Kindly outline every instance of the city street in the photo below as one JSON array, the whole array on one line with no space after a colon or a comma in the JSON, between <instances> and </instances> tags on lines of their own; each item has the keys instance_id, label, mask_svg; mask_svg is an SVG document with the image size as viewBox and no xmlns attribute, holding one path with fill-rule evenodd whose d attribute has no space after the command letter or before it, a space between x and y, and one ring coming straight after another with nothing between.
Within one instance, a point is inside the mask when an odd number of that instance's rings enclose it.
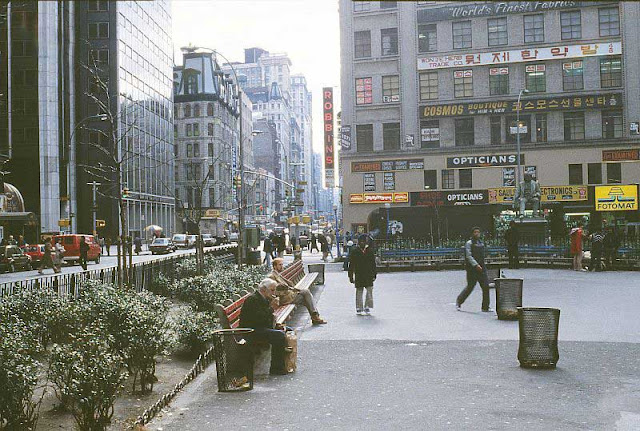
<instances>
[{"instance_id":1,"label":"city street","mask_svg":"<svg viewBox=\"0 0 640 431\"><path fill-rule=\"evenodd\" d=\"M639 273L577 273L567 270L506 270L507 276L524 278L524 306L551 306L560 308L560 358L556 371L520 369L517 359L518 322L498 321L494 313L481 313L479 287L457 313L453 302L464 281L464 271L379 274L375 288L375 313L371 316L357 316L354 311L354 291L338 264L327 265L326 283L315 292L322 315L330 323L319 327L311 327L305 310L297 312L295 323L299 328L298 370L293 376L258 378L253 391L235 394L217 393L214 366L187 388L160 417L148 425L151 430L252 429L510 429L543 430L604 429L632 430L640 428L640 319L636 319L640 301L637 294ZM305 251L305 263L318 260L317 254L310 258ZM496 300L492 290L492 307Z\"/></svg>"}]
</instances>

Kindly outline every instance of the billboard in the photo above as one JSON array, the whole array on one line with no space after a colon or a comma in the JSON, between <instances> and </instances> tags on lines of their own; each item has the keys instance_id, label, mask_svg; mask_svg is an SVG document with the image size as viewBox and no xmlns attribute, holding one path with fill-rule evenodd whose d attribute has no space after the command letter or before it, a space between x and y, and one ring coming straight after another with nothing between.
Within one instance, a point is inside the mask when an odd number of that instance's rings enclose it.
<instances>
[{"instance_id":1,"label":"billboard","mask_svg":"<svg viewBox=\"0 0 640 431\"><path fill-rule=\"evenodd\" d=\"M595 201L596 211L623 211L638 210L638 185L616 185L614 186L595 186Z\"/></svg>"}]
</instances>

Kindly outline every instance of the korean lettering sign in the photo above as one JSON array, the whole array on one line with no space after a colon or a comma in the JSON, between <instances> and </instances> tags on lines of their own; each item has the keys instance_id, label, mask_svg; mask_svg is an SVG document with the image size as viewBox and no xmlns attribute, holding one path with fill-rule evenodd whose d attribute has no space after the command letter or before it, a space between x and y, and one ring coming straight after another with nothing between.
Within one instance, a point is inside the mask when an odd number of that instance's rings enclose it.
<instances>
[{"instance_id":1,"label":"korean lettering sign","mask_svg":"<svg viewBox=\"0 0 640 431\"><path fill-rule=\"evenodd\" d=\"M532 99L524 99L520 101L520 108L521 112L531 111L538 112L587 109L596 108L622 107L622 95L618 92L601 95L586 95L567 97L551 97ZM420 119L428 119L454 116L469 115L504 114L516 113L518 106L517 99L508 101L498 101L432 105L420 107Z\"/></svg>"},{"instance_id":2,"label":"korean lettering sign","mask_svg":"<svg viewBox=\"0 0 640 431\"><path fill-rule=\"evenodd\" d=\"M324 139L324 164L326 172L326 187L334 187L334 182L333 174L334 166L334 141L333 118L333 87L325 87L323 90L323 103Z\"/></svg>"}]
</instances>

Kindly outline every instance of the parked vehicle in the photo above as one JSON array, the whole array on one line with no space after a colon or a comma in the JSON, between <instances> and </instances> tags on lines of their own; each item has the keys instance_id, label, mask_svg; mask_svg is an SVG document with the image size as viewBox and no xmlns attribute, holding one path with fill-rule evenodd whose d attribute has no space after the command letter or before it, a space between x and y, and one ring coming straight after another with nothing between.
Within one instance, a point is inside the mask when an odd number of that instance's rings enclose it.
<instances>
[{"instance_id":1,"label":"parked vehicle","mask_svg":"<svg viewBox=\"0 0 640 431\"><path fill-rule=\"evenodd\" d=\"M172 243L174 244L176 248L188 248L188 244L187 235L185 234L174 234L172 238L171 239Z\"/></svg>"},{"instance_id":2,"label":"parked vehicle","mask_svg":"<svg viewBox=\"0 0 640 431\"><path fill-rule=\"evenodd\" d=\"M206 233L205 232L202 236L203 245L207 247L211 246L215 246L217 243L217 239L210 234Z\"/></svg>"},{"instance_id":3,"label":"parked vehicle","mask_svg":"<svg viewBox=\"0 0 640 431\"><path fill-rule=\"evenodd\" d=\"M172 241L168 238L155 238L152 242L149 247L153 255L158 254L165 254L175 252L176 248Z\"/></svg>"},{"instance_id":4,"label":"parked vehicle","mask_svg":"<svg viewBox=\"0 0 640 431\"><path fill-rule=\"evenodd\" d=\"M43 244L33 244L22 247L23 253L31 257L32 265L34 266L40 263L44 255L44 251L45 245Z\"/></svg>"},{"instance_id":5,"label":"parked vehicle","mask_svg":"<svg viewBox=\"0 0 640 431\"><path fill-rule=\"evenodd\" d=\"M101 248L92 235L78 234L69 234L65 235L55 235L51 238L54 245L56 240L61 239L61 243L65 250L63 257L64 262L74 263L79 261L80 257L80 238L84 237L85 241L89 246L89 250L87 256L87 261L94 261L96 264L100 262L101 252Z\"/></svg>"},{"instance_id":6,"label":"parked vehicle","mask_svg":"<svg viewBox=\"0 0 640 431\"><path fill-rule=\"evenodd\" d=\"M203 235L203 239L205 234L210 234L214 238L215 242L213 245L223 244L227 239L225 233L227 223L224 219L216 217L203 217L200 221L200 231Z\"/></svg>"},{"instance_id":7,"label":"parked vehicle","mask_svg":"<svg viewBox=\"0 0 640 431\"><path fill-rule=\"evenodd\" d=\"M230 232L229 235L229 241L232 242L238 242L239 238L239 233L237 232Z\"/></svg>"},{"instance_id":8,"label":"parked vehicle","mask_svg":"<svg viewBox=\"0 0 640 431\"><path fill-rule=\"evenodd\" d=\"M198 235L187 235L187 248L195 248L196 243Z\"/></svg>"},{"instance_id":9,"label":"parked vehicle","mask_svg":"<svg viewBox=\"0 0 640 431\"><path fill-rule=\"evenodd\" d=\"M27 255L16 245L8 245L0 247L0 271L13 272L17 270L31 270L32 266L31 257Z\"/></svg>"}]
</instances>

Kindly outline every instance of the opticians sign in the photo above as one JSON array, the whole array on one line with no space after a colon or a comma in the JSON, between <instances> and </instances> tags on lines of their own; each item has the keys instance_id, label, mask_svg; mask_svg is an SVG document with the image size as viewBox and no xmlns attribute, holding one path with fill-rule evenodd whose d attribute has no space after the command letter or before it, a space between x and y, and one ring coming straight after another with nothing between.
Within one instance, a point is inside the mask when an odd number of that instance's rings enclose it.
<instances>
[{"instance_id":1,"label":"opticians sign","mask_svg":"<svg viewBox=\"0 0 640 431\"><path fill-rule=\"evenodd\" d=\"M583 201L587 200L587 186L547 186L541 187L541 203L567 202ZM513 204L515 193L515 187L502 187L500 188L492 188L488 189L488 202L491 204Z\"/></svg>"},{"instance_id":2,"label":"opticians sign","mask_svg":"<svg viewBox=\"0 0 640 431\"><path fill-rule=\"evenodd\" d=\"M596 211L625 211L638 210L638 185L619 185L617 186L595 186L595 201Z\"/></svg>"},{"instance_id":3,"label":"opticians sign","mask_svg":"<svg viewBox=\"0 0 640 431\"><path fill-rule=\"evenodd\" d=\"M418 70L432 70L458 67L481 66L499 66L505 64L535 61L556 60L608 55L618 55L622 53L621 42L616 42L566 45L547 47L534 47L523 49L474 53L466 53L420 57L417 61Z\"/></svg>"},{"instance_id":4,"label":"opticians sign","mask_svg":"<svg viewBox=\"0 0 640 431\"><path fill-rule=\"evenodd\" d=\"M447 158L447 168L452 169L479 167L488 167L511 166L517 164L517 154L505 154L501 155L491 155L469 156L456 156ZM521 164L524 163L524 154L521 154Z\"/></svg>"},{"instance_id":5,"label":"opticians sign","mask_svg":"<svg viewBox=\"0 0 640 431\"><path fill-rule=\"evenodd\" d=\"M420 119L429 119L454 116L473 115L502 114L516 113L519 109L522 113L570 110L590 109L622 107L622 93L610 93L599 95L585 95L569 97L551 97L521 100L519 106L517 100L496 101L431 105L420 107Z\"/></svg>"},{"instance_id":6,"label":"opticians sign","mask_svg":"<svg viewBox=\"0 0 640 431\"><path fill-rule=\"evenodd\" d=\"M410 193L410 206L431 207L450 206L471 205L484 204L488 203L488 197L487 190L459 190L455 191L436 191L414 192Z\"/></svg>"}]
</instances>

